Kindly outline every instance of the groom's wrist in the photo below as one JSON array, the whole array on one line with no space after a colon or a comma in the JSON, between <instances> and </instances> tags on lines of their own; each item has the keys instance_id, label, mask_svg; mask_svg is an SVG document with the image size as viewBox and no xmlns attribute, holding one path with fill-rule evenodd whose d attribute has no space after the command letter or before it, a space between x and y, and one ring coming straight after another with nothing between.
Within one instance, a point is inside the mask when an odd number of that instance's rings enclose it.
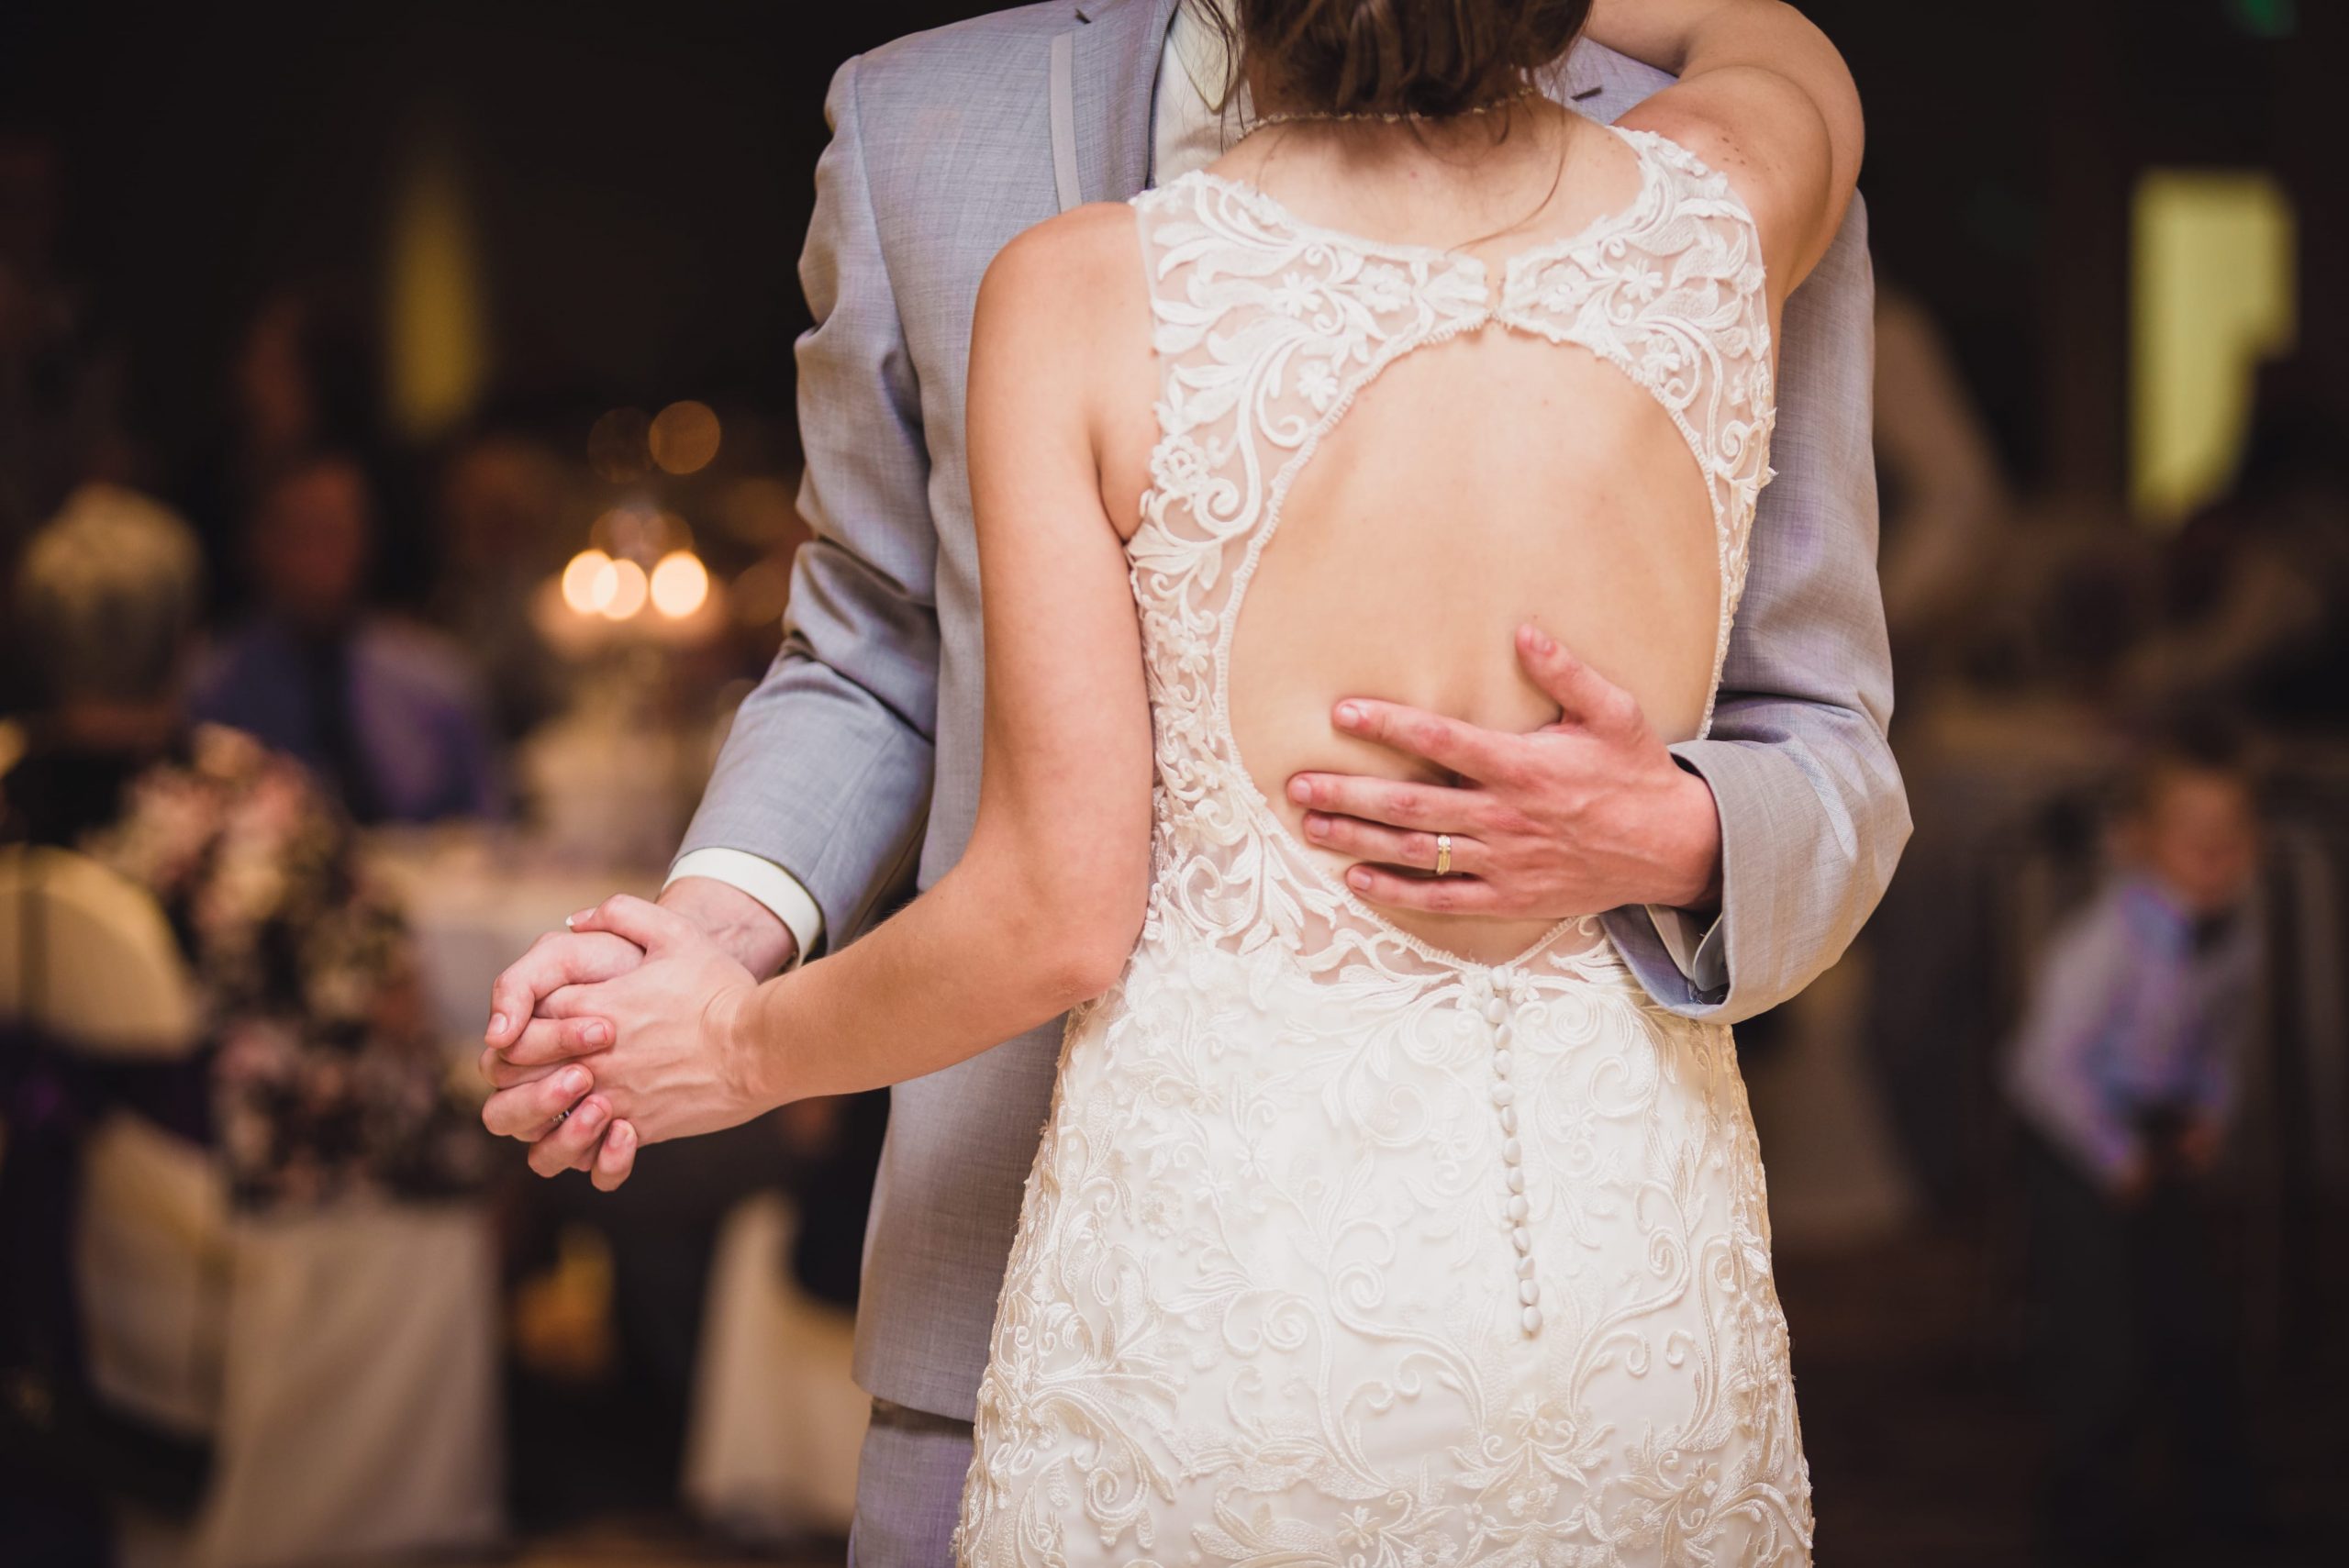
<instances>
[{"instance_id":1,"label":"groom's wrist","mask_svg":"<svg viewBox=\"0 0 2349 1568\"><path fill-rule=\"evenodd\" d=\"M1684 910L1701 918L1719 910L1722 893L1721 831L1717 801L1703 776L1675 761L1676 782L1660 802L1663 881L1658 895L1641 902Z\"/></svg>"},{"instance_id":2,"label":"groom's wrist","mask_svg":"<svg viewBox=\"0 0 2349 1568\"><path fill-rule=\"evenodd\" d=\"M771 975L790 965L797 956L796 940L788 926L761 901L733 884L710 877L689 875L673 880L660 894L659 904L686 919L756 976Z\"/></svg>"}]
</instances>

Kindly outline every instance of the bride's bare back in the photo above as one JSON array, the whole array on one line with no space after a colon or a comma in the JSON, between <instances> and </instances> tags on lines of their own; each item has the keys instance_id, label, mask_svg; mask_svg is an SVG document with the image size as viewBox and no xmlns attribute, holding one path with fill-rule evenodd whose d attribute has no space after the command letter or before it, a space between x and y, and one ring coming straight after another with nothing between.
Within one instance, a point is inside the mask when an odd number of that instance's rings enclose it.
<instances>
[{"instance_id":1,"label":"bride's bare back","mask_svg":"<svg viewBox=\"0 0 2349 1568\"><path fill-rule=\"evenodd\" d=\"M1331 725L1332 706L1345 695L1382 697L1502 730L1531 731L1559 717L1555 705L1522 673L1512 636L1520 624L1538 625L1634 696L1664 740L1695 736L1706 714L1720 624L1721 554L1711 497L1689 440L1658 395L1586 345L1498 317L1419 342L1375 372L1340 411L1331 387L1298 385L1321 428L1283 496L1231 636L1229 722L1246 772L1292 835L1303 841L1303 809L1286 799L1286 780L1307 770L1452 783L1410 757L1348 737ZM1252 137L1209 171L1309 239L1320 229L1377 263L1479 260L1487 289L1502 290L1511 257L1551 253L1619 223L1646 196L1640 158L1621 137L1548 105L1524 114L1498 147L1483 127L1453 128L1449 147L1392 149L1375 166L1348 165L1342 142L1274 130ZM1478 962L1500 962L1525 950L1549 924L1386 911L1393 923L1432 945ZM1158 428L1139 405L1108 468L1114 516L1132 517ZM1331 879L1343 875L1344 857L1310 850Z\"/></svg>"}]
</instances>

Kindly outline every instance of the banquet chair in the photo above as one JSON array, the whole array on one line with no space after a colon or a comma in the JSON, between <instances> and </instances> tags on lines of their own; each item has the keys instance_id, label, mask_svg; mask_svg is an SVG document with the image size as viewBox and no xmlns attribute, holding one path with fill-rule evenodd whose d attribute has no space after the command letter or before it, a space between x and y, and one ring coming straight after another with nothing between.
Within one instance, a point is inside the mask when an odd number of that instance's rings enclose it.
<instances>
[{"instance_id":1,"label":"banquet chair","mask_svg":"<svg viewBox=\"0 0 2349 1568\"><path fill-rule=\"evenodd\" d=\"M763 1192L745 1199L729 1214L719 1233L713 1259L684 1462L683 1493L699 1518L737 1540L793 1544L845 1536L854 1507L856 1469L871 1403L852 1376L853 1313L810 1297L784 1266L797 1221L792 1204L779 1192Z\"/></svg>"},{"instance_id":2,"label":"banquet chair","mask_svg":"<svg viewBox=\"0 0 2349 1568\"><path fill-rule=\"evenodd\" d=\"M94 1388L115 1407L186 1438L208 1434L217 1416L219 1314L222 1305L226 1196L203 1150L129 1111L106 1110L82 1140L79 1177L83 1200L72 1242L88 1371ZM196 1051L202 1032L195 985L162 912L144 890L88 857L50 848L0 854L0 1012L49 1040L69 1043L74 1056L117 1064L182 1062Z\"/></svg>"},{"instance_id":3,"label":"banquet chair","mask_svg":"<svg viewBox=\"0 0 2349 1568\"><path fill-rule=\"evenodd\" d=\"M53 1037L71 1039L82 1053L114 1060L184 1059L196 1049L199 1025L194 984L162 912L144 890L91 858L57 849L33 848L0 851L0 1012Z\"/></svg>"},{"instance_id":4,"label":"banquet chair","mask_svg":"<svg viewBox=\"0 0 2349 1568\"><path fill-rule=\"evenodd\" d=\"M482 1548L503 1532L495 1269L486 1217L474 1206L350 1202L285 1218L239 1215L231 1207L225 1173L204 1148L118 1107L102 1114L83 1139L73 1263L90 1383L111 1404L177 1434L211 1440L213 1469L195 1520L184 1529L143 1518L126 1518L121 1557L128 1568L262 1568L332 1558ZM161 912L144 890L85 857L47 849L0 853L0 1010L86 1058L111 1062L184 1060L202 1043L196 987Z\"/></svg>"}]
</instances>

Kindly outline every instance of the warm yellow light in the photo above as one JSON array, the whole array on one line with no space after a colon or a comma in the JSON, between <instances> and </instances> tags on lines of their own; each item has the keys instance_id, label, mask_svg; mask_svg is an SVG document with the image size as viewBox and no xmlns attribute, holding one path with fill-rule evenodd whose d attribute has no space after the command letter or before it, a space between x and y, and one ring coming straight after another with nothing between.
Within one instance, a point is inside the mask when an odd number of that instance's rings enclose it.
<instances>
[{"instance_id":1,"label":"warm yellow light","mask_svg":"<svg viewBox=\"0 0 2349 1568\"><path fill-rule=\"evenodd\" d=\"M713 410L701 402L687 400L670 404L652 420L649 433L650 451L660 467L672 474L684 475L697 472L716 457L721 439L720 422Z\"/></svg>"},{"instance_id":2,"label":"warm yellow light","mask_svg":"<svg viewBox=\"0 0 2349 1568\"><path fill-rule=\"evenodd\" d=\"M609 592L603 596L599 607L605 617L617 621L629 619L642 610L648 596L648 583L643 570L632 560L619 559L610 562L607 570L609 574Z\"/></svg>"},{"instance_id":3,"label":"warm yellow light","mask_svg":"<svg viewBox=\"0 0 2349 1568\"><path fill-rule=\"evenodd\" d=\"M577 614L585 615L598 612L607 601L616 585L610 557L599 549L591 549L576 554L564 568L561 580L562 595L566 606Z\"/></svg>"},{"instance_id":4,"label":"warm yellow light","mask_svg":"<svg viewBox=\"0 0 2349 1568\"><path fill-rule=\"evenodd\" d=\"M2256 373L2262 361L2288 352L2295 338L2297 296L2295 216L2288 196L2273 174L2199 170L2150 170L2139 179L2134 204L2131 488L2138 513L2154 522L2174 526L2221 492L2230 482L2250 428Z\"/></svg>"},{"instance_id":5,"label":"warm yellow light","mask_svg":"<svg viewBox=\"0 0 2349 1568\"><path fill-rule=\"evenodd\" d=\"M391 408L403 431L419 440L438 434L463 417L476 402L490 373L487 295L461 151L446 135L432 134L414 150L395 200L387 262L386 355Z\"/></svg>"},{"instance_id":6,"label":"warm yellow light","mask_svg":"<svg viewBox=\"0 0 2349 1568\"><path fill-rule=\"evenodd\" d=\"M707 597L709 582L707 571L697 557L688 551L679 550L665 555L656 565L651 578L650 592L653 605L660 613L673 618L684 618L700 608Z\"/></svg>"}]
</instances>

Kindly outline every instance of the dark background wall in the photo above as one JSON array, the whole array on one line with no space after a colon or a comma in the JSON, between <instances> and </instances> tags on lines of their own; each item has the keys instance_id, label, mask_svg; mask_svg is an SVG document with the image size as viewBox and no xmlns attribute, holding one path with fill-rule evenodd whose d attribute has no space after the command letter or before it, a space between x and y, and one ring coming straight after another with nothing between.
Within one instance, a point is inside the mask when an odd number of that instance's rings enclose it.
<instances>
[{"instance_id":1,"label":"dark background wall","mask_svg":"<svg viewBox=\"0 0 2349 1568\"><path fill-rule=\"evenodd\" d=\"M44 129L61 144L66 172L65 255L90 285L99 329L129 346L133 419L166 458L202 439L228 348L252 303L270 284L306 274L369 278L380 261L393 174L420 135L451 138L469 181L488 265L495 384L506 402L588 406L696 395L788 411L791 339L805 321L795 274L830 70L853 50L988 6L904 0L833 4L696 0L466 5L421 0L396 6L10 5L0 8L0 126ZM1942 319L2017 475L2114 490L2121 477L2127 191L2149 162L2280 167L2296 184L2310 260L2342 254L2341 194L2321 168L2348 8L2327 0L1987 0L1966 5L1817 0L1808 7L1847 51L1867 99L1872 140L1865 179L1881 275L1918 293ZM2314 290L2306 333L2339 366L2341 324Z\"/></svg>"}]
</instances>

